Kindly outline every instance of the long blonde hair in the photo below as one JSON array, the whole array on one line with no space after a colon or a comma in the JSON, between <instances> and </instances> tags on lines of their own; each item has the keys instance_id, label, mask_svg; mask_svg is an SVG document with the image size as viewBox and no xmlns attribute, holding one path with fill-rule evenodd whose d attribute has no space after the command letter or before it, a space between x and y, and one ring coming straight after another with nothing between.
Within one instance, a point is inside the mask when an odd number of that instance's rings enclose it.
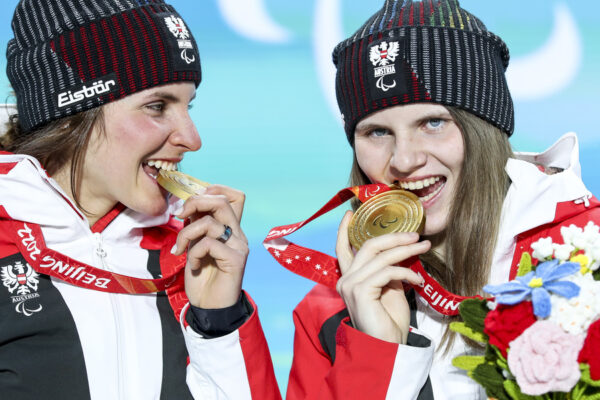
<instances>
[{"instance_id":1,"label":"long blonde hair","mask_svg":"<svg viewBox=\"0 0 600 400\"><path fill-rule=\"evenodd\" d=\"M499 229L502 206L510 182L504 168L507 161L513 154L506 134L491 124L468 112L454 107L446 107L463 134L464 148L464 160L455 191L447 227L440 237L431 240L444 242L445 255L443 259L432 250L420 257L427 271L434 277L449 291L464 296L470 296L481 294L482 287L486 284L490 274L492 259ZM355 155L350 178L350 185L360 185L369 183L368 179L359 167ZM443 338L447 351L451 345L455 336L447 329Z\"/></svg>"}]
</instances>

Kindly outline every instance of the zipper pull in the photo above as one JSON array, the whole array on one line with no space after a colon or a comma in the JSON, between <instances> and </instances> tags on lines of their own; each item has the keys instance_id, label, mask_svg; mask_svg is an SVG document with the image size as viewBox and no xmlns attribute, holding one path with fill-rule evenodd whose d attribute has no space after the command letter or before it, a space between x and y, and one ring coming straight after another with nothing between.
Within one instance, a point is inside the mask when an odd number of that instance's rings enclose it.
<instances>
[{"instance_id":1,"label":"zipper pull","mask_svg":"<svg viewBox=\"0 0 600 400\"><path fill-rule=\"evenodd\" d=\"M100 258L103 264L104 264L104 259L107 255L106 251L103 247L102 235L99 233L93 233L96 244L95 252Z\"/></svg>"},{"instance_id":2,"label":"zipper pull","mask_svg":"<svg viewBox=\"0 0 600 400\"><path fill-rule=\"evenodd\" d=\"M582 202L587 209L590 206L589 199L593 197L592 193L590 192L587 193L587 194L575 200L574 201L575 204L582 204Z\"/></svg>"}]
</instances>

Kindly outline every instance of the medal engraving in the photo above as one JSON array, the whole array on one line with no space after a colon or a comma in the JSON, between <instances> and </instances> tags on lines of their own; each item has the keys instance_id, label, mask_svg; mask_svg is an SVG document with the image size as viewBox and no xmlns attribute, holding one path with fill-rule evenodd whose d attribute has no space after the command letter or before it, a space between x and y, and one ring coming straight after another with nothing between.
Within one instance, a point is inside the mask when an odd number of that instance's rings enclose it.
<instances>
[{"instance_id":1,"label":"medal engraving","mask_svg":"<svg viewBox=\"0 0 600 400\"><path fill-rule=\"evenodd\" d=\"M425 219L424 209L417 196L411 192L393 189L375 196L368 200L360 206L354 215L349 225L348 232L350 242L354 248L358 250L364 243L368 239L389 233L398 232L416 232L421 233L424 227Z\"/></svg>"},{"instance_id":2,"label":"medal engraving","mask_svg":"<svg viewBox=\"0 0 600 400\"><path fill-rule=\"evenodd\" d=\"M172 194L185 201L190 197L203 191L206 187L210 185L209 183L201 181L193 177L178 171L170 171L160 170L156 181L164 188Z\"/></svg>"}]
</instances>

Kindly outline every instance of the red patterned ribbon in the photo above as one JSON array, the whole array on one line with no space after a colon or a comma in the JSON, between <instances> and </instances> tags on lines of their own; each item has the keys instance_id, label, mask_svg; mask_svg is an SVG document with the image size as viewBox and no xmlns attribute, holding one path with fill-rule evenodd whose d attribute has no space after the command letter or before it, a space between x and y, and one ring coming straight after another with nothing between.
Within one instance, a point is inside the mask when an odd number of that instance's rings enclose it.
<instances>
[{"instance_id":1,"label":"red patterned ribbon","mask_svg":"<svg viewBox=\"0 0 600 400\"><path fill-rule=\"evenodd\" d=\"M340 191L318 211L307 220L297 223L272 228L263 243L265 247L278 263L293 272L308 279L335 289L337 281L341 275L337 259L331 256L315 250L296 245L284 238L320 216L332 210L355 196L362 202L380 193L390 190L389 186L382 184L369 184L371 185L358 186L347 188ZM404 265L422 276L424 280L424 284L418 286L412 285L416 292L424 298L432 308L445 315L457 315L460 302L470 297L458 296L447 291L433 278L425 271L417 256L406 261L408 265Z\"/></svg>"},{"instance_id":2,"label":"red patterned ribbon","mask_svg":"<svg viewBox=\"0 0 600 400\"><path fill-rule=\"evenodd\" d=\"M54 277L73 285L93 290L112 293L133 294L143 294L159 292L169 289L183 288L184 278L182 273L184 262L181 267L176 269L176 272L160 279L145 279L132 277L115 273L88 265L80 262L52 249L47 248L43 236L41 229L38 225L24 222L12 221L15 243L26 260L36 272Z\"/></svg>"}]
</instances>

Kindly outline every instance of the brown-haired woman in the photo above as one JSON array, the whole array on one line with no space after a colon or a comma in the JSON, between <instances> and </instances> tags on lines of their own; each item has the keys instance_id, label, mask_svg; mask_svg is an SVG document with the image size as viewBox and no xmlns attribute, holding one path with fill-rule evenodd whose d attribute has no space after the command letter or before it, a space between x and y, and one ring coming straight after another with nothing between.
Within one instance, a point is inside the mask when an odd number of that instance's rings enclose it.
<instances>
[{"instance_id":1,"label":"brown-haired woman","mask_svg":"<svg viewBox=\"0 0 600 400\"><path fill-rule=\"evenodd\" d=\"M12 25L14 37L7 46L7 72L16 95L18 114L11 118L9 131L2 137L0 159L0 275L3 285L0 295L0 384L3 399L135 399L280 398L254 303L240 289L249 247L240 226L245 195L226 186L214 185L183 202L169 195L157 182L158 173L174 170L186 152L199 150L201 141L188 112L201 76L198 48L184 21L171 5L159 0L149 2L78 0L25 0L18 3ZM185 220L185 227L172 216Z\"/></svg>"},{"instance_id":2,"label":"brown-haired woman","mask_svg":"<svg viewBox=\"0 0 600 400\"><path fill-rule=\"evenodd\" d=\"M423 286L423 276L401 266L417 255L428 273L449 291L462 296L481 295L485 283L503 283L514 277L521 254L529 244L541 237L559 235L560 227L575 224L582 227L589 221L600 222L600 204L581 183L576 136L564 135L552 148L541 154L513 154L507 138L513 133L513 108L504 73L509 61L507 46L474 16L461 8L456 0L426 1L390 0L355 33L336 47L333 58L337 68L336 89L348 139L355 153L350 184L385 183L416 193L425 209L426 217L423 233L390 233L366 241L358 251L351 246L347 232L353 212L347 212L340 225L336 249L341 274L336 291L318 284L294 310L296 330L294 356L287 399L463 399L488 398L480 387L450 363L455 356L478 351L448 331L449 319L432 307L440 304L440 294L425 290L423 296L405 290L404 282Z\"/></svg>"}]
</instances>

